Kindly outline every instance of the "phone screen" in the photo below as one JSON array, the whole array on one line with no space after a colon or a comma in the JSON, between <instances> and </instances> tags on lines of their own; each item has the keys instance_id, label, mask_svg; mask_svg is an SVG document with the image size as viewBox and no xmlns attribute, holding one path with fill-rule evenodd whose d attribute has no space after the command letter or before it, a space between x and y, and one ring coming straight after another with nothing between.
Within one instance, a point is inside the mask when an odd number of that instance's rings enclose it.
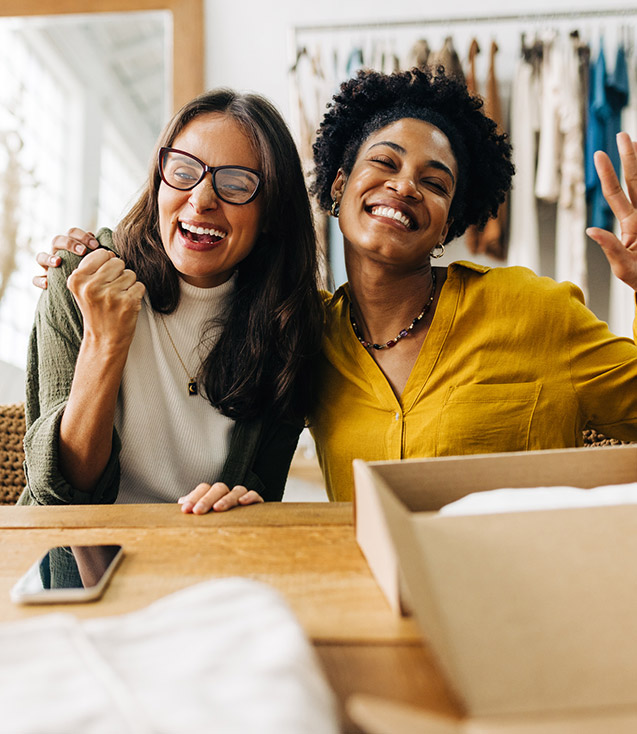
<instances>
[{"instance_id":1,"label":"phone screen","mask_svg":"<svg viewBox=\"0 0 637 734\"><path fill-rule=\"evenodd\" d=\"M122 555L122 545L75 545L54 547L50 549L20 578L11 591L11 599L18 603L44 603L77 602L92 600L99 598Z\"/></svg>"}]
</instances>

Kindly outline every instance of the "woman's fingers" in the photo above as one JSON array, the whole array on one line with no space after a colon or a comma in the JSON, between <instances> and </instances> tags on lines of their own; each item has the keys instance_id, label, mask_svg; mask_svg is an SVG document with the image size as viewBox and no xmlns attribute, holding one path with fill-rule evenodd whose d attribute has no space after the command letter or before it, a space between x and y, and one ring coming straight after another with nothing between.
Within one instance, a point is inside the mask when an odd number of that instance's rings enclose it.
<instances>
[{"instance_id":1,"label":"woman's fingers","mask_svg":"<svg viewBox=\"0 0 637 734\"><path fill-rule=\"evenodd\" d=\"M602 192L605 198L614 214L620 222L632 214L635 208L622 189L609 156L604 151L596 151L594 155L594 164L601 184Z\"/></svg>"},{"instance_id":2,"label":"woman's fingers","mask_svg":"<svg viewBox=\"0 0 637 734\"><path fill-rule=\"evenodd\" d=\"M61 250L65 250L81 256L99 247L99 243L93 234L77 228L72 228L64 235L58 235L54 237L51 243L51 252L41 252L36 255L36 263L46 271L50 267L58 267L63 260L55 253ZM41 276L36 276L32 279L32 283L37 287L43 289L47 288L48 283L46 274Z\"/></svg>"},{"instance_id":3,"label":"woman's fingers","mask_svg":"<svg viewBox=\"0 0 637 734\"><path fill-rule=\"evenodd\" d=\"M33 276L32 281L33 285L43 290L46 290L48 286L47 276L43 275L41 276Z\"/></svg>"},{"instance_id":4,"label":"woman's fingers","mask_svg":"<svg viewBox=\"0 0 637 734\"><path fill-rule=\"evenodd\" d=\"M200 484L191 492L178 500L183 513L205 514L211 510L218 511L224 511L240 505L245 505L263 502L263 498L255 491L240 485L235 486L232 490L225 484L220 481L211 485L204 483Z\"/></svg>"},{"instance_id":5,"label":"woman's fingers","mask_svg":"<svg viewBox=\"0 0 637 734\"><path fill-rule=\"evenodd\" d=\"M99 244L93 233L87 232L78 228L70 228L65 235L58 235L53 238L51 245L51 253L53 254L60 250L66 250L74 253L78 255L84 255L88 251L97 249Z\"/></svg>"},{"instance_id":6,"label":"woman's fingers","mask_svg":"<svg viewBox=\"0 0 637 734\"><path fill-rule=\"evenodd\" d=\"M630 135L625 132L620 132L617 136L617 144L627 189L630 200L633 206L637 206L637 149L636 151L637 142L632 141Z\"/></svg>"},{"instance_id":7,"label":"woman's fingers","mask_svg":"<svg viewBox=\"0 0 637 734\"><path fill-rule=\"evenodd\" d=\"M61 258L57 255L52 255L46 252L41 252L36 255L36 261L40 266L46 270L50 267L58 267L62 262Z\"/></svg>"},{"instance_id":8,"label":"woman's fingers","mask_svg":"<svg viewBox=\"0 0 637 734\"><path fill-rule=\"evenodd\" d=\"M116 256L114 252L106 249L98 249L82 259L74 272L80 272L86 274L94 273L104 265L110 261L119 261L122 265L123 270L123 261Z\"/></svg>"},{"instance_id":9,"label":"woman's fingers","mask_svg":"<svg viewBox=\"0 0 637 734\"><path fill-rule=\"evenodd\" d=\"M206 483L199 484L193 491L183 497L179 498L178 502L181 506L182 512L186 513L203 514L209 511L217 500L229 492L228 486L220 481L211 485Z\"/></svg>"},{"instance_id":10,"label":"woman's fingers","mask_svg":"<svg viewBox=\"0 0 637 734\"><path fill-rule=\"evenodd\" d=\"M637 252L627 247L612 233L596 227L591 227L586 230L587 235L599 245L607 259L614 275L635 290L637 290Z\"/></svg>"},{"instance_id":11,"label":"woman's fingers","mask_svg":"<svg viewBox=\"0 0 637 734\"><path fill-rule=\"evenodd\" d=\"M67 277L67 287L73 295L84 317L84 340L90 339L93 343L106 345L110 348L121 348L132 339L145 290L144 285L138 281L133 271L126 269L125 263L112 252L104 249L98 249L83 258L76 269Z\"/></svg>"},{"instance_id":12,"label":"woman's fingers","mask_svg":"<svg viewBox=\"0 0 637 734\"><path fill-rule=\"evenodd\" d=\"M239 497L239 504L244 505L259 503L264 503L264 498L254 490L249 490L244 494Z\"/></svg>"}]
</instances>

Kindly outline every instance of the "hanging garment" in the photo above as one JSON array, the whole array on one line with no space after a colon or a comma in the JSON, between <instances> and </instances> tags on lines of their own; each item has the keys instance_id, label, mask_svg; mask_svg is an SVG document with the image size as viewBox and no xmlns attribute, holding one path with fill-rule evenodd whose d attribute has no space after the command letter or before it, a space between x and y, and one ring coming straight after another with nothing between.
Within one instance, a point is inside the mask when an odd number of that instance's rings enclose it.
<instances>
[{"instance_id":1,"label":"hanging garment","mask_svg":"<svg viewBox=\"0 0 637 734\"><path fill-rule=\"evenodd\" d=\"M588 120L586 138L585 169L586 194L589 207L589 225L608 229L612 227L613 219L612 213L602 194L600 182L595 169L593 156L595 151L605 149L607 138L607 121L609 112L607 98L607 76L604 49L602 41L597 59L591 66L589 94Z\"/></svg>"},{"instance_id":2,"label":"hanging garment","mask_svg":"<svg viewBox=\"0 0 637 734\"><path fill-rule=\"evenodd\" d=\"M629 97L629 78L624 45L620 43L617 50L615 66L613 72L607 76L606 85L606 94L609 111L607 122L605 149L611 159L616 172L619 177L621 169L621 163L616 141L616 136L621 130L621 122L622 112L628 103Z\"/></svg>"},{"instance_id":3,"label":"hanging garment","mask_svg":"<svg viewBox=\"0 0 637 734\"><path fill-rule=\"evenodd\" d=\"M464 74L460 60L453 44L453 40L451 36L447 36L440 50L430 53L428 60L428 66L435 73L439 66L444 67L446 75L456 78L464 82L465 80Z\"/></svg>"},{"instance_id":4,"label":"hanging garment","mask_svg":"<svg viewBox=\"0 0 637 734\"><path fill-rule=\"evenodd\" d=\"M540 243L538 227L537 203L535 195L535 179L537 148L537 136L539 129L539 69L528 54L519 59L513 79L511 102L511 140L513 151L513 161L516 171L513 181L510 203L510 229L507 261L508 265L518 265L527 267L539 274L540 269ZM523 41L523 51L531 51L525 47Z\"/></svg>"},{"instance_id":5,"label":"hanging garment","mask_svg":"<svg viewBox=\"0 0 637 734\"><path fill-rule=\"evenodd\" d=\"M579 38L573 37L561 39L555 51L560 54L561 96L558 110L560 139L560 180L556 227L556 249L555 272L557 281L568 280L580 286L586 298L588 283L586 253L587 248L586 227L586 192L584 168L584 145L583 134L584 124L581 114L581 102L582 92L579 67Z\"/></svg>"},{"instance_id":6,"label":"hanging garment","mask_svg":"<svg viewBox=\"0 0 637 734\"><path fill-rule=\"evenodd\" d=\"M559 195L559 111L561 96L562 70L561 66L563 59L556 48L557 34L553 30L542 38L543 46L540 91L541 96L540 107L541 111L540 124L540 132L536 181L536 197L549 202L556 202Z\"/></svg>"},{"instance_id":7,"label":"hanging garment","mask_svg":"<svg viewBox=\"0 0 637 734\"><path fill-rule=\"evenodd\" d=\"M480 53L480 48L477 39L473 38L470 44L468 55L468 68L466 78L466 83L468 91L474 95L479 95L475 67L477 53ZM464 237L465 243L469 251L474 254L478 252L479 246L479 232L476 226L472 225L466 231Z\"/></svg>"},{"instance_id":8,"label":"hanging garment","mask_svg":"<svg viewBox=\"0 0 637 734\"><path fill-rule=\"evenodd\" d=\"M346 72L347 78L354 77L359 70L365 67L363 52L361 48L355 46L350 53L347 59L346 66Z\"/></svg>"},{"instance_id":9,"label":"hanging garment","mask_svg":"<svg viewBox=\"0 0 637 734\"><path fill-rule=\"evenodd\" d=\"M507 205L506 200L499 208L496 216L489 220L480 234L478 251L500 259L504 259L504 236L507 214ZM492 41L490 49L490 59L486 90L485 111L497 124L500 132L504 132L504 123L495 68L495 60L498 49L496 42Z\"/></svg>"},{"instance_id":10,"label":"hanging garment","mask_svg":"<svg viewBox=\"0 0 637 734\"><path fill-rule=\"evenodd\" d=\"M616 335L632 337L632 323L635 310L635 291L616 277L611 276L609 314L609 326ZM637 59L630 54L627 60L628 96L628 104L623 110L621 118L621 129L627 132L633 140L637 139ZM620 237L619 221L615 221L615 233ZM625 181L622 174L622 182L625 191Z\"/></svg>"},{"instance_id":11,"label":"hanging garment","mask_svg":"<svg viewBox=\"0 0 637 734\"><path fill-rule=\"evenodd\" d=\"M326 72L320 57L320 48L311 52L305 46L298 49L295 62L290 71L293 101L292 110L296 115L293 127L306 182L310 179L313 169L313 143L326 106L332 95L336 84L335 79ZM314 218L317 243L320 251L327 259L328 243L327 216L320 209L315 199L310 198Z\"/></svg>"},{"instance_id":12,"label":"hanging garment","mask_svg":"<svg viewBox=\"0 0 637 734\"><path fill-rule=\"evenodd\" d=\"M489 220L481 232L474 225L468 229L465 235L465 243L470 252L490 255L499 259L504 259L504 228L506 220L506 203L500 206L496 216ZM490 63L486 87L485 106L485 113L497 123L501 132L503 128L503 119L495 71L495 56L498 50L497 44L493 40L490 50ZM471 42L469 50L469 68L466 81L469 91L474 94L478 94L475 70L475 57L481 51L475 37Z\"/></svg>"},{"instance_id":13,"label":"hanging garment","mask_svg":"<svg viewBox=\"0 0 637 734\"><path fill-rule=\"evenodd\" d=\"M404 64L406 69L410 69L415 67L424 70L428 65L428 61L431 50L428 42L424 39L419 39L412 46L408 53Z\"/></svg>"}]
</instances>

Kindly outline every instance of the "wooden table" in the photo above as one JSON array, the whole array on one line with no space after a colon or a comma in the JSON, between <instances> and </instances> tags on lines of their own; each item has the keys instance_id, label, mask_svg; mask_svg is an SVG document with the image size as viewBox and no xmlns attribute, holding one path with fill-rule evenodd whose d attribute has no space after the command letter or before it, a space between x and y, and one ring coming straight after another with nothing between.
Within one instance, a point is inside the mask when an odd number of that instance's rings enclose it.
<instances>
[{"instance_id":1,"label":"wooden table","mask_svg":"<svg viewBox=\"0 0 637 734\"><path fill-rule=\"evenodd\" d=\"M396 617L381 594L356 543L352 523L352 506L348 503L270 503L251 506L225 513L201 516L183 515L174 505L116 505L56 507L0 507L0 621L15 620L59 610L60 606L22 607L10 603L9 590L17 578L50 546L98 543L122 543L126 555L101 601L64 607L80 617L106 616L132 611L181 588L213 577L246 576L274 586L287 600L314 645L341 706L344 732L359 732L342 707L350 693L374 693L397 700L413 703L440 713L456 714L458 709L437 670L413 620Z\"/></svg>"}]
</instances>

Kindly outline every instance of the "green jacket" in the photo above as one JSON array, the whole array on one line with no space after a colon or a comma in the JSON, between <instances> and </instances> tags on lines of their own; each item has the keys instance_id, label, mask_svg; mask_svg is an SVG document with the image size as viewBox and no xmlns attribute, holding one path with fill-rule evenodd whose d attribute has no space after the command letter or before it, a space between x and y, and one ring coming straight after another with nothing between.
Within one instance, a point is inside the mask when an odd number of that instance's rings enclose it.
<instances>
[{"instance_id":1,"label":"green jacket","mask_svg":"<svg viewBox=\"0 0 637 734\"><path fill-rule=\"evenodd\" d=\"M118 458L121 444L115 428L113 432L112 452L103 474L92 492L82 492L67 482L59 470L58 451L60 422L68 399L83 332L83 321L80 309L66 285L67 278L80 262L78 256L63 251L61 267L49 271L48 288L42 295L37 308L28 348L26 390L26 404L25 469L27 485L17 504L97 504L114 503L118 495L120 471ZM236 421L232 432L229 450L221 475L210 479L225 482L228 486L243 485L258 492L267 501L281 501L290 464L297 443L301 427L265 416L251 421ZM115 251L110 230L103 229L97 235L102 246Z\"/></svg>"}]
</instances>

